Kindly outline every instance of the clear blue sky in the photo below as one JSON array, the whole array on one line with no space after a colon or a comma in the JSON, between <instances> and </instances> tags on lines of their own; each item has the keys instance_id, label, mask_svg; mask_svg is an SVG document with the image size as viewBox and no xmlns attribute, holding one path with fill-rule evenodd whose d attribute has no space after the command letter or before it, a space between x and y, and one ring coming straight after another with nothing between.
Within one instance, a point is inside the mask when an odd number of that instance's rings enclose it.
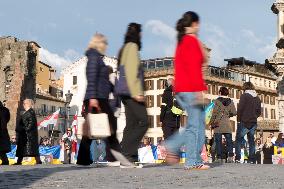
<instances>
[{"instance_id":1,"label":"clear blue sky","mask_svg":"<svg viewBox=\"0 0 284 189\"><path fill-rule=\"evenodd\" d=\"M123 36L128 23L134 21L143 24L143 48L141 52L142 58L153 58L173 55L173 51L175 44L175 32L173 28L177 20L185 11L192 10L198 12L201 18L201 30L200 37L207 46L212 49L212 54L211 65L224 65L223 59L226 58L243 56L249 59L261 62L272 55L275 49L276 33L276 25L277 17L271 12L270 8L274 0L219 0L215 1L211 0L9 0L5 1L0 1L0 35L3 36L11 35L23 40L33 40L38 42L43 49L41 52L42 59L48 63L54 65L57 69L61 69L84 54L85 49L90 38L96 31L103 33L109 38L109 45L108 55L113 56L117 55L118 50L122 44Z\"/></svg>"}]
</instances>

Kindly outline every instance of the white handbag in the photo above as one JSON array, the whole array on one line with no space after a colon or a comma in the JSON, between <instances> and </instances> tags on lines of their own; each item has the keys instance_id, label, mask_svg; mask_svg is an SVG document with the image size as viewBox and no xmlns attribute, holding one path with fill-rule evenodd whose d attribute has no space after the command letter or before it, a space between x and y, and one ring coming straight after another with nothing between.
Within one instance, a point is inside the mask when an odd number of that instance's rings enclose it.
<instances>
[{"instance_id":1,"label":"white handbag","mask_svg":"<svg viewBox=\"0 0 284 189\"><path fill-rule=\"evenodd\" d=\"M89 125L90 133L90 137L95 138L105 138L111 136L111 132L109 122L108 115L104 113L94 114L89 113L87 116L87 121Z\"/></svg>"}]
</instances>

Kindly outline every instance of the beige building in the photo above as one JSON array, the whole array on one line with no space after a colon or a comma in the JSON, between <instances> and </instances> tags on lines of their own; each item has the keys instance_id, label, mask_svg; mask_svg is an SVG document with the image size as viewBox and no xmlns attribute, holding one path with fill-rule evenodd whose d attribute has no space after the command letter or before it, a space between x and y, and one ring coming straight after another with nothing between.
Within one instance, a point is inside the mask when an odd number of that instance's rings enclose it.
<instances>
[{"instance_id":1,"label":"beige building","mask_svg":"<svg viewBox=\"0 0 284 189\"><path fill-rule=\"evenodd\" d=\"M256 87L256 89L262 102L262 115L259 119L259 123L258 132L264 132L264 134L274 131L278 131L277 121L278 119L278 115L276 85L276 78L272 72L267 69L263 64L259 64L242 58L224 60L228 62L227 67L215 67L209 66L205 74L205 78L207 83L208 89L206 96L207 99L213 100L218 97L218 90L222 85L230 89L230 98L232 98L236 107L237 107L241 94L243 93L242 86L245 81L251 81ZM148 113L149 125L149 129L146 135L150 138L152 142L156 144L163 136L163 135L160 123L160 108L162 100L161 96L162 96L165 86L166 81L169 76L173 76L173 58L165 57L167 58L144 60L142 63L145 69L145 78L146 102ZM232 117L231 123L235 131L237 126L236 117ZM211 138L212 132L207 127L206 132L207 137ZM186 121L186 116L183 116L181 122L181 126L184 126ZM235 132L233 134L235 137Z\"/></svg>"}]
</instances>

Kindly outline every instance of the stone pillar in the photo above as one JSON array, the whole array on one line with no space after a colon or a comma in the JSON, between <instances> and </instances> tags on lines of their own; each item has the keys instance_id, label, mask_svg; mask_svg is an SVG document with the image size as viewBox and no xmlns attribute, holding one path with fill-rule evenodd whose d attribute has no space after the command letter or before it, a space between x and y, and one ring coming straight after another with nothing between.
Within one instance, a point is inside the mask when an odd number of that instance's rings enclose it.
<instances>
[{"instance_id":1,"label":"stone pillar","mask_svg":"<svg viewBox=\"0 0 284 189\"><path fill-rule=\"evenodd\" d=\"M284 76L284 40L284 0L276 0L276 2L272 5L271 9L274 13L278 15L277 29L278 35L278 41L277 46L278 48L276 52L272 58L268 60L269 64L271 64L274 68L278 76L277 83L277 88L279 96L278 97L279 118L279 130L284 133Z\"/></svg>"}]
</instances>

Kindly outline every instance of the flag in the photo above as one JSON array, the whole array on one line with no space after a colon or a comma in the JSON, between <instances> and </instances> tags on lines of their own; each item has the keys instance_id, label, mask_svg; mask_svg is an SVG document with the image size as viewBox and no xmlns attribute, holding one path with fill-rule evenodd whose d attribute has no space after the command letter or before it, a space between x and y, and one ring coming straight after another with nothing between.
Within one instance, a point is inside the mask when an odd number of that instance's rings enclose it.
<instances>
[{"instance_id":1,"label":"flag","mask_svg":"<svg viewBox=\"0 0 284 189\"><path fill-rule=\"evenodd\" d=\"M77 113L76 113L73 118L73 121L71 126L72 130L72 133L76 135L77 134L78 124L78 118Z\"/></svg>"},{"instance_id":2,"label":"flag","mask_svg":"<svg viewBox=\"0 0 284 189\"><path fill-rule=\"evenodd\" d=\"M39 128L39 129L43 127L45 127L45 128L49 126L47 125L55 125L53 126L57 125L57 123L59 115L60 110L57 110L57 111L47 117L43 120L37 124Z\"/></svg>"}]
</instances>

